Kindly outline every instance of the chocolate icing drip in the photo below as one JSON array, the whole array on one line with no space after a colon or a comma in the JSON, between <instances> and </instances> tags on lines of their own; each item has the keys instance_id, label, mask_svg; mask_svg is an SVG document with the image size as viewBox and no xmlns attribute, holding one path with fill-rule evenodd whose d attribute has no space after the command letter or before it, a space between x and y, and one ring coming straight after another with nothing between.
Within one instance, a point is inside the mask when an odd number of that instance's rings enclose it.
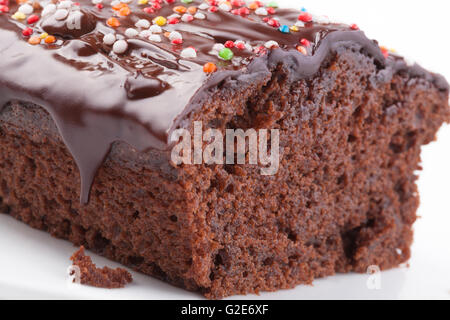
<instances>
[{"instance_id":1,"label":"chocolate icing drip","mask_svg":"<svg viewBox=\"0 0 450 320\"><path fill-rule=\"evenodd\" d=\"M54 15L45 16L35 25L36 32L45 31L58 37L59 41L53 44L32 46L28 44L20 32L27 25L16 21L4 14L0 16L0 108L13 99L32 102L45 108L55 120L62 137L77 163L81 178L81 202L86 203L96 173L114 141L125 141L140 151L152 148L164 150L170 147L169 135L175 128L187 125L183 117L193 109L200 108L212 88L220 82L229 79L246 82L270 75L270 70L280 63L290 70L291 81L312 77L319 69L323 61L336 47L355 43L359 44L365 53L373 58L380 70L379 81L388 81L393 74L405 70L415 76L429 78L440 90L448 90L448 85L442 77L429 73L417 66L410 67L399 57L384 58L376 42L367 39L361 31L354 31L345 25L308 23L297 32L282 33L254 14L243 17L220 11L213 13L204 10L207 19L164 26L164 31L179 31L183 37L183 45L174 45L162 35L162 42L157 43L141 37L128 38L124 35L127 28L135 28L135 23L140 19L152 20L155 16L168 16L173 14L173 7L182 3L166 4L154 14L143 13L134 3L129 5L133 13L126 17L119 18L121 25L114 29L104 23L113 14L110 7L99 10L87 0L80 0L81 7L71 10L65 19L57 20ZM262 51L259 55L245 50L233 49L235 56L231 61L223 61L210 51L215 43L223 43L228 40L242 40L254 47L263 46L266 41L276 40L281 48ZM129 49L123 54L112 53L111 48L103 43L103 35L115 32L117 39L127 39ZM292 25L297 21L298 10L278 9L274 16L278 17L281 24ZM197 50L197 58L181 58L180 51L190 45ZM202 71L205 62L215 62L220 70L209 76ZM302 38L311 41L305 56L295 49ZM11 5L11 13L16 11L17 5ZM82 22L79 27L73 25L78 21ZM201 1L194 1L191 5L198 5Z\"/></svg>"}]
</instances>

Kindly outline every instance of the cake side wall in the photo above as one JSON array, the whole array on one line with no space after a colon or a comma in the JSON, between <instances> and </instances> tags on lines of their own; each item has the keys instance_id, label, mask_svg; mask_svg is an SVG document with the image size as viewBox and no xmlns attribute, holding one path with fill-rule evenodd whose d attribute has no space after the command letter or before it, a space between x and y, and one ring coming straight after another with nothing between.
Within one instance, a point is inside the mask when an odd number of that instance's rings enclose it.
<instances>
[{"instance_id":1,"label":"cake side wall","mask_svg":"<svg viewBox=\"0 0 450 320\"><path fill-rule=\"evenodd\" d=\"M415 171L419 169L421 145L431 142L441 124L449 119L448 92L439 91L432 83L420 78L411 78L405 73L396 74L389 83L380 83L376 64L355 45L339 49L337 54L329 58L316 77L292 83L287 70L281 66L272 72L272 79L259 90L254 91L244 103L225 98L213 113L204 112L194 115L192 119L208 123L212 115L221 121L210 122L210 126L217 128L275 128L280 130L281 167L275 176L261 176L258 167L250 165L212 166L191 166L190 178L200 182L194 189L196 193L204 195L200 205L215 249L209 253L211 287L204 293L211 298L219 298L230 295L292 287L301 283L310 283L315 278L348 271L366 272L368 266L376 265L383 269L395 267L409 259L412 239L412 225L415 221L418 202ZM223 97L227 97L227 87L223 86Z\"/></svg>"}]
</instances>

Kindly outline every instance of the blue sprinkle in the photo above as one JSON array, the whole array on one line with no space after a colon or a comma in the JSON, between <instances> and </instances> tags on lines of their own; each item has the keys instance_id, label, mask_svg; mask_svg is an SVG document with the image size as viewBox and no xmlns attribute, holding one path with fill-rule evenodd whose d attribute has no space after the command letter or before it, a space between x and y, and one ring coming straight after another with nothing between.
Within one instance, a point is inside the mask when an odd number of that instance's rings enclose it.
<instances>
[{"instance_id":1,"label":"blue sprinkle","mask_svg":"<svg viewBox=\"0 0 450 320\"><path fill-rule=\"evenodd\" d=\"M307 12L306 8L304 7L302 7L301 10L303 12Z\"/></svg>"},{"instance_id":2,"label":"blue sprinkle","mask_svg":"<svg viewBox=\"0 0 450 320\"><path fill-rule=\"evenodd\" d=\"M279 31L283 33L290 33L290 31L289 26L285 25L281 25L279 28Z\"/></svg>"}]
</instances>

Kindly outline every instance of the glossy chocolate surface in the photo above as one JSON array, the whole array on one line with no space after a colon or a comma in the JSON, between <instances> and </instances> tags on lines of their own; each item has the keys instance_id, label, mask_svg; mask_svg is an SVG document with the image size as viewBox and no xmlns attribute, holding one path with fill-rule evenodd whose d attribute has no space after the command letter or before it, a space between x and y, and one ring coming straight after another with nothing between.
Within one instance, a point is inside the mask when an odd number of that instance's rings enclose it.
<instances>
[{"instance_id":1,"label":"glossy chocolate surface","mask_svg":"<svg viewBox=\"0 0 450 320\"><path fill-rule=\"evenodd\" d=\"M139 150L151 148L165 149L169 147L170 132L181 123L183 117L189 110L200 107L210 88L227 78L239 79L244 76L248 79L270 75L270 68L289 59L293 78L299 79L313 76L334 47L350 42L356 42L377 61L379 67L386 70L385 78L400 70L406 70L431 79L443 90L447 90L446 81L417 67L408 67L401 58L391 56L385 59L376 42L367 39L362 32L341 24L321 24L315 20L285 34L265 20L277 17L280 25L292 26L298 23L299 10L275 9L275 13L264 16L257 15L252 9L247 16L210 8L198 9L203 0L185 4L178 0L171 3L156 1L161 7L153 5L154 13L143 12L143 8L151 8L153 3L138 5L136 0L128 4L131 14L122 17L107 0L100 9L90 1L80 0L78 4L71 4L66 17L62 19L55 13L41 17L42 10L35 8L34 13L41 19L31 26L26 21L11 18L20 6L9 2L9 13L0 13L0 107L12 100L28 101L44 107L52 116L65 142L75 159L80 170L82 182L81 201L87 203L90 188L96 172L107 154L113 141L122 140ZM178 18L179 23L162 25L161 42L152 41L146 36L126 37L126 29L133 28L140 32L146 29L134 26L139 19L151 21L157 16L168 17L173 15L175 6L197 7L198 17L187 23ZM240 40L251 46L243 49L233 48L234 58L224 62L213 49L214 44ZM31 45L21 31L26 27L31 27L37 36L45 32L56 37L56 42ZM127 40L128 48L123 54L117 54L103 40L104 34L114 33L117 39ZM173 44L165 33L175 31L182 35L182 44ZM194 47L198 56L191 58L182 58L182 49ZM205 73L203 67L206 62L216 63L218 70L212 74ZM305 45L306 54L296 50L302 38L308 40L310 45ZM107 25L107 20L115 16L121 25L115 28ZM266 48L267 41L276 41L280 47Z\"/></svg>"}]
</instances>

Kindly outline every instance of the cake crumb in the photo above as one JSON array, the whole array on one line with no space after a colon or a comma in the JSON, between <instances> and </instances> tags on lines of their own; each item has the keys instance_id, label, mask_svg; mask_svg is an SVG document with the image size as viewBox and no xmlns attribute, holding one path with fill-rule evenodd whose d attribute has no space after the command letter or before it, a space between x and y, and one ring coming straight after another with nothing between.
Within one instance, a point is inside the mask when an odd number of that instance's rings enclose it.
<instances>
[{"instance_id":1,"label":"cake crumb","mask_svg":"<svg viewBox=\"0 0 450 320\"><path fill-rule=\"evenodd\" d=\"M132 282L132 275L127 270L120 268L113 269L106 266L102 268L98 268L92 261L91 257L85 255L85 247L81 245L80 249L75 252L70 259L73 263L73 266L77 266L80 271L80 283L82 284L100 288L106 288L110 289L117 288L123 288L127 284Z\"/></svg>"}]
</instances>

